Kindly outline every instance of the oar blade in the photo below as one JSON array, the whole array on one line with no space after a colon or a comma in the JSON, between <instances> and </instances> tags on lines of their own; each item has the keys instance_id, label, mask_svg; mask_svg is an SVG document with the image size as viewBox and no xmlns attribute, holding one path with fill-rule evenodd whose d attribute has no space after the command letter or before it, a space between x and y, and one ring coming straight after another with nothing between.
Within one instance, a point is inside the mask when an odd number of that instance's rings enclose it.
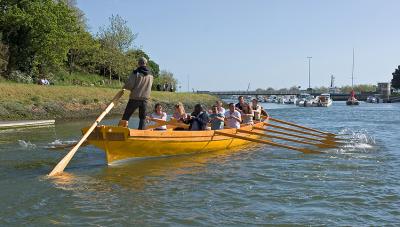
<instances>
[{"instance_id":1,"label":"oar blade","mask_svg":"<svg viewBox=\"0 0 400 227\"><path fill-rule=\"evenodd\" d=\"M306 154L322 154L323 152L318 151L310 149L304 148L300 148L298 151L302 152Z\"/></svg>"},{"instance_id":2,"label":"oar blade","mask_svg":"<svg viewBox=\"0 0 400 227\"><path fill-rule=\"evenodd\" d=\"M83 136L80 141L76 144L54 168L48 175L50 177L54 176L58 174L62 173L75 154L79 148L86 140L94 129L96 128L98 124L108 113L117 103L117 102L123 94L125 90L124 88L117 93L108 106L100 115L95 121L85 134Z\"/></svg>"}]
</instances>

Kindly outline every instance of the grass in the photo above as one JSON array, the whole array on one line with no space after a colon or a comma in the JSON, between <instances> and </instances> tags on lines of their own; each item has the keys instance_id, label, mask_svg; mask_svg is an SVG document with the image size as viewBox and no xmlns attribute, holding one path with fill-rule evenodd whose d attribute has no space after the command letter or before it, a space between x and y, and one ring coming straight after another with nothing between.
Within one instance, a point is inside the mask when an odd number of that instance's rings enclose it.
<instances>
[{"instance_id":1,"label":"grass","mask_svg":"<svg viewBox=\"0 0 400 227\"><path fill-rule=\"evenodd\" d=\"M112 88L88 87L76 86L43 86L31 84L22 84L6 82L0 82L0 120L37 119L59 119L82 118L96 116L100 114L118 91L120 89ZM188 112L191 112L194 105L200 103L210 107L219 98L204 94L163 92L153 91L150 104L152 106L157 102L161 103L169 114L173 111L173 105L178 102L183 102ZM109 114L122 114L129 97L129 91L120 99L120 104Z\"/></svg>"},{"instance_id":2,"label":"grass","mask_svg":"<svg viewBox=\"0 0 400 227\"><path fill-rule=\"evenodd\" d=\"M120 82L117 80L112 80L110 84L110 80L105 77L95 74L86 73L82 72L74 72L70 74L66 72L60 72L56 74L56 76L52 79L54 80L50 79L50 81L57 85L73 85L86 86L107 87L118 88L122 86L122 82Z\"/></svg>"}]
</instances>

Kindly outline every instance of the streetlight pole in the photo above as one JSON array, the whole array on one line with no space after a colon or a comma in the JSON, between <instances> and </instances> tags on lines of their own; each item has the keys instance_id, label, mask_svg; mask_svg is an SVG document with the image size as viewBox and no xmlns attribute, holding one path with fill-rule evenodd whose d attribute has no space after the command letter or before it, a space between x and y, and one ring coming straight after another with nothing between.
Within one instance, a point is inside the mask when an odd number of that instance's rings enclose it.
<instances>
[{"instance_id":1,"label":"streetlight pole","mask_svg":"<svg viewBox=\"0 0 400 227\"><path fill-rule=\"evenodd\" d=\"M311 58L313 58L309 56L307 57L308 59L309 71L308 75L309 73L309 84L308 88L311 89L310 80L311 76L310 78L311 73L310 75L311 69Z\"/></svg>"}]
</instances>

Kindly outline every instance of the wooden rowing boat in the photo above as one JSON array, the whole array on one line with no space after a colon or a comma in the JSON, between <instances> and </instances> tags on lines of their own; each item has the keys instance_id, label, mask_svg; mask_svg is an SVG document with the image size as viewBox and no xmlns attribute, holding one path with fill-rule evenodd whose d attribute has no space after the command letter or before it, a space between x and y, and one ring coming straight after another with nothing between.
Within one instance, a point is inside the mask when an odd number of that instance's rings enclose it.
<instances>
[{"instance_id":1,"label":"wooden rowing boat","mask_svg":"<svg viewBox=\"0 0 400 227\"><path fill-rule=\"evenodd\" d=\"M266 144L272 146L293 150L307 154L319 154L320 152L315 150L278 143L270 140L264 140L258 138L260 137L274 138L276 139L315 146L321 148L335 147L340 143L336 142L344 139L334 138L339 135L306 127L274 118L265 117L264 122L259 122L254 125L250 125L237 129L228 129L208 131L164 131L134 130L123 127L107 126L98 126L99 123L105 116L116 104L125 91L122 88L114 97L111 102L90 127L82 129L83 136L74 146L57 164L48 175L50 177L61 174L81 145L85 143L91 144L98 147L106 152L107 160L108 164L118 161L131 158L138 158L177 155L229 149L235 147L239 147L251 143ZM253 130L266 131L288 136L310 140L315 142L306 142L275 135L265 135L258 132L253 132ZM281 131L267 130L263 126L272 126L280 129L298 133L304 133L315 138L311 138ZM283 124L313 132L314 133L306 132L281 126L268 124L268 119ZM183 127L177 122L170 121L157 122L156 127L170 124L175 127Z\"/></svg>"},{"instance_id":2,"label":"wooden rowing boat","mask_svg":"<svg viewBox=\"0 0 400 227\"><path fill-rule=\"evenodd\" d=\"M178 155L221 150L242 146L252 143L251 141L220 134L233 134L241 137L245 137L250 139L256 139L261 136L244 132L246 131L253 131L253 125L243 126L240 131L233 129L225 129L216 131L212 130L204 131L173 131L169 130L165 131L139 130L115 126L103 126L97 126L87 139L88 143L97 147L105 151L108 164L125 159L151 157ZM263 127L265 123L259 122L254 125L254 127ZM87 128L82 129L83 135L89 129Z\"/></svg>"}]
</instances>

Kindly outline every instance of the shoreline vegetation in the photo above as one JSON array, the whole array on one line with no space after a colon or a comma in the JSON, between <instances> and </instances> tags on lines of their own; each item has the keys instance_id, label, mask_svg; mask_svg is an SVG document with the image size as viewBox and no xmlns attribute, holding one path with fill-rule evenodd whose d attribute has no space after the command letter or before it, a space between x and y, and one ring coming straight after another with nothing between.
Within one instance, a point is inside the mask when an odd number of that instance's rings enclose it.
<instances>
[{"instance_id":1,"label":"shoreline vegetation","mask_svg":"<svg viewBox=\"0 0 400 227\"><path fill-rule=\"evenodd\" d=\"M0 120L33 120L54 119L58 120L69 119L79 119L97 116L104 110L119 89L115 88L84 87L80 86L44 86L32 84L8 83L0 82L0 90L2 95L0 97ZM187 112L191 112L195 104L200 103L209 108L213 105L218 98L214 96L203 94L186 93L168 92L152 91L149 105L152 110L155 103L161 103L168 113L173 113L173 105L179 102L183 103ZM122 115L129 97L129 91L126 91L119 103L108 115Z\"/></svg>"}]
</instances>

